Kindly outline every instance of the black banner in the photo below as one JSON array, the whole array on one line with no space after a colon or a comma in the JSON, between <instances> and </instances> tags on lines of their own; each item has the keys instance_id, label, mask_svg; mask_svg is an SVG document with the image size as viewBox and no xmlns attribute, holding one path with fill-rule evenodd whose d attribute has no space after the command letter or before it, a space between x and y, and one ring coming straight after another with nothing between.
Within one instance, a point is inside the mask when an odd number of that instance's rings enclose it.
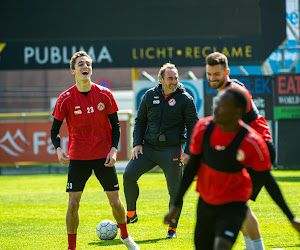
<instances>
[{"instance_id":1,"label":"black banner","mask_svg":"<svg viewBox=\"0 0 300 250\"><path fill-rule=\"evenodd\" d=\"M50 69L69 68L69 61L71 57L76 51L83 50L87 52L93 59L93 68L142 67L159 67L166 62L171 62L179 66L204 66L205 57L209 54L216 51L222 52L229 58L231 65L244 63L245 64L254 64L261 61L260 53L261 49L260 44L258 39L244 39L239 39L174 39L140 39L136 40L130 39L102 40L82 40L34 41L0 41L0 69Z\"/></svg>"},{"instance_id":2,"label":"black banner","mask_svg":"<svg viewBox=\"0 0 300 250\"><path fill-rule=\"evenodd\" d=\"M82 12L82 1L60 1L56 0L44 1L27 0L16 3L12 1L4 1L0 9L0 15L3 21L0 31L0 69L51 69L67 68L69 59L75 51L84 50L94 58L94 67L98 68L133 67L159 67L167 61L174 63L178 66L203 66L204 58L211 52L218 51L227 55L232 65L250 65L261 64L284 40L286 36L286 16L285 0L261 0L245 1L233 0L229 1L217 0L176 0L172 1L160 0L153 0L127 1L119 0L109 1L101 0L89 2L86 14L81 18L77 18L77 14Z\"/></svg>"}]
</instances>

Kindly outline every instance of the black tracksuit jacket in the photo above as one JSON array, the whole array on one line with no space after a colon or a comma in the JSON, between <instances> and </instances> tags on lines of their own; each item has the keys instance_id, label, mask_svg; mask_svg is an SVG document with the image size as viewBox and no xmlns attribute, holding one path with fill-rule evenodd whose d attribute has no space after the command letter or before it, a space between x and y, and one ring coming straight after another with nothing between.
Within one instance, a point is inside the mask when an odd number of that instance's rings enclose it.
<instances>
[{"instance_id":1,"label":"black tracksuit jacket","mask_svg":"<svg viewBox=\"0 0 300 250\"><path fill-rule=\"evenodd\" d=\"M165 99L163 93L161 84L148 90L143 97L138 110L133 133L133 147L137 145L142 145L145 143L151 147L157 149L175 146L187 142L187 145L185 149L185 153L189 153L189 139L191 135L193 127L198 120L197 112L194 101L191 95L187 93L183 85L179 82L177 90ZM162 134L165 140L160 140Z\"/></svg>"}]
</instances>

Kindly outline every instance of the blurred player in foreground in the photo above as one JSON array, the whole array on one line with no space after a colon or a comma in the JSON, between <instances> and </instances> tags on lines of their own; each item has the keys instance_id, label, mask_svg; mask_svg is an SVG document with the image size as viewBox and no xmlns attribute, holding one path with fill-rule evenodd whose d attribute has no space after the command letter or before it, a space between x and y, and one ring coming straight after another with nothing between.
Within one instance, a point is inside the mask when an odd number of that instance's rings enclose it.
<instances>
[{"instance_id":1,"label":"blurred player in foreground","mask_svg":"<svg viewBox=\"0 0 300 250\"><path fill-rule=\"evenodd\" d=\"M245 124L241 119L248 107L248 100L244 92L236 88L228 88L218 94L216 104L214 111L214 117L207 117L199 120L195 126L192 134L190 146L191 157L184 172L181 184L176 200L164 220L165 224L174 223L177 214L184 195L193 180L195 175L197 175L197 190L200 194L197 211L197 220L194 241L197 250L216 250L231 249L235 242L246 216L248 208L247 202L252 192L252 188L251 179L245 167L250 167L256 172L265 177L271 176L270 169L272 165L266 144L261 136L253 129ZM299 221L294 218L295 223L297 223L299 232Z\"/></svg>"},{"instance_id":2,"label":"blurred player in foreground","mask_svg":"<svg viewBox=\"0 0 300 250\"><path fill-rule=\"evenodd\" d=\"M215 51L206 57L206 76L209 83L212 88L220 91L226 88L237 88L243 91L247 95L249 104L248 108L242 118L244 122L257 131L262 136L266 143L268 148L272 164L274 164L275 158L275 151L268 124L264 117L260 115L254 102L251 94L243 84L235 79L230 79L229 75L230 71L227 57L223 54ZM293 224L294 217L286 205L282 195L278 186L274 179L270 176L263 176L259 174L251 169L247 169L251 177L253 184L253 191L250 199L255 201L262 187L264 186L273 199L286 215ZM265 249L259 228L258 220L253 212L249 208L247 215L247 217L242 229L246 246L246 250L261 250Z\"/></svg>"},{"instance_id":3,"label":"blurred player in foreground","mask_svg":"<svg viewBox=\"0 0 300 250\"><path fill-rule=\"evenodd\" d=\"M79 223L79 206L82 194L86 183L93 171L101 184L105 191L111 206L113 215L117 222L120 229L120 239L125 244L128 249L135 250L140 249L130 236L127 230L126 215L125 208L119 196L119 185L115 167L114 166L117 156L117 151L120 135L120 127L117 114L118 108L114 98L110 90L97 85L91 81L92 69L92 59L85 52L81 51L75 53L70 60L70 69L75 78L76 84L61 94L56 103L53 113L54 119L51 131L51 139L56 150L59 162L63 165L69 164L68 173L67 191L69 194L69 202L66 217L66 221L68 237L68 250L76 250L76 243L77 231ZM60 142L59 131L64 119L66 119L69 134L68 155L60 146Z\"/></svg>"}]
</instances>

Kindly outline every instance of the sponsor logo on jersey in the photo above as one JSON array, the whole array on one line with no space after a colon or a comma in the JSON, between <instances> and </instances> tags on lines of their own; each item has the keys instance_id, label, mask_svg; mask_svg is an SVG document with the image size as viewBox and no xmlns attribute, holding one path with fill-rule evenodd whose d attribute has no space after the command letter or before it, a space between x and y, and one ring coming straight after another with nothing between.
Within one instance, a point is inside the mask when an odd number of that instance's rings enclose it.
<instances>
[{"instance_id":1,"label":"sponsor logo on jersey","mask_svg":"<svg viewBox=\"0 0 300 250\"><path fill-rule=\"evenodd\" d=\"M168 102L169 106L174 106L176 103L175 99L170 99Z\"/></svg>"},{"instance_id":2,"label":"sponsor logo on jersey","mask_svg":"<svg viewBox=\"0 0 300 250\"><path fill-rule=\"evenodd\" d=\"M101 111L102 111L105 107L104 103L102 103L100 102L97 106L98 110Z\"/></svg>"},{"instance_id":3,"label":"sponsor logo on jersey","mask_svg":"<svg viewBox=\"0 0 300 250\"><path fill-rule=\"evenodd\" d=\"M159 96L154 96L154 99L159 99Z\"/></svg>"},{"instance_id":4,"label":"sponsor logo on jersey","mask_svg":"<svg viewBox=\"0 0 300 250\"><path fill-rule=\"evenodd\" d=\"M153 100L153 104L159 104L160 102L160 100Z\"/></svg>"},{"instance_id":5,"label":"sponsor logo on jersey","mask_svg":"<svg viewBox=\"0 0 300 250\"><path fill-rule=\"evenodd\" d=\"M75 110L74 113L75 115L79 115L83 113L82 112L81 110Z\"/></svg>"}]
</instances>

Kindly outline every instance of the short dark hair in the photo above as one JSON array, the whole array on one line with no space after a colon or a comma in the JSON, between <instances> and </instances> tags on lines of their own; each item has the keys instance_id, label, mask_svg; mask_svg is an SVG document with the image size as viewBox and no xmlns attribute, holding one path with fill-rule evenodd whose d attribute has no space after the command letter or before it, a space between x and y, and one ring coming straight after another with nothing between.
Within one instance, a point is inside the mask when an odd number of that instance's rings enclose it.
<instances>
[{"instance_id":1,"label":"short dark hair","mask_svg":"<svg viewBox=\"0 0 300 250\"><path fill-rule=\"evenodd\" d=\"M212 66L220 64L220 65L224 66L225 69L229 68L228 67L228 61L227 57L223 54L219 52L214 52L210 54L206 57L206 64Z\"/></svg>"},{"instance_id":2,"label":"short dark hair","mask_svg":"<svg viewBox=\"0 0 300 250\"><path fill-rule=\"evenodd\" d=\"M70 69L75 69L75 67L76 59L79 57L84 56L88 57L92 62L92 58L84 51L79 51L75 53L72 57L70 61Z\"/></svg>"},{"instance_id":3,"label":"short dark hair","mask_svg":"<svg viewBox=\"0 0 300 250\"><path fill-rule=\"evenodd\" d=\"M233 97L234 102L236 106L241 108L242 112L242 116L243 115L246 113L249 103L249 101L247 95L241 90L237 88L229 87L228 87L223 91L226 91L226 93L230 93Z\"/></svg>"}]
</instances>

